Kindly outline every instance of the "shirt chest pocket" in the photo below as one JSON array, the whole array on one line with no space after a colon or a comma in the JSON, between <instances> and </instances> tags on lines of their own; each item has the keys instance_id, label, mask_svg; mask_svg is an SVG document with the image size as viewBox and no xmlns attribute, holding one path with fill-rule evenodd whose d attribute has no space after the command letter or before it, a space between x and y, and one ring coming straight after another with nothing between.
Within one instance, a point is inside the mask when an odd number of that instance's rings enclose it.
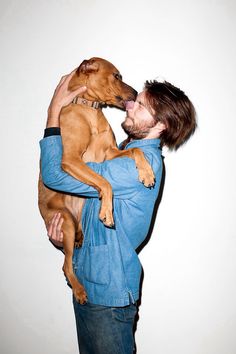
<instances>
[{"instance_id":1,"label":"shirt chest pocket","mask_svg":"<svg viewBox=\"0 0 236 354\"><path fill-rule=\"evenodd\" d=\"M85 251L84 268L83 270L84 274L84 278L89 282L104 285L108 285L110 281L110 272L109 255L108 246L105 244L101 245L93 246L88 246L86 252Z\"/></svg>"}]
</instances>

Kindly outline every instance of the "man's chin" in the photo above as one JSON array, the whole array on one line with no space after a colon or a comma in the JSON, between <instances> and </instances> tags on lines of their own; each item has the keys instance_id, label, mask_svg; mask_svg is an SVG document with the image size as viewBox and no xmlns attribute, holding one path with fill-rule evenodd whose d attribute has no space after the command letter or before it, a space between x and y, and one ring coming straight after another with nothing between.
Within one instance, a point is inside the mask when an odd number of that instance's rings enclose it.
<instances>
[{"instance_id":1,"label":"man's chin","mask_svg":"<svg viewBox=\"0 0 236 354\"><path fill-rule=\"evenodd\" d=\"M136 139L140 139L144 138L148 135L148 131L140 131L140 129L135 129L134 125L132 124L133 125L126 124L126 121L124 121L121 125L126 134L131 138Z\"/></svg>"},{"instance_id":2,"label":"man's chin","mask_svg":"<svg viewBox=\"0 0 236 354\"><path fill-rule=\"evenodd\" d=\"M125 121L121 123L121 126L125 132L125 133L129 135L129 134L132 129L131 130L131 125L127 124L126 123L126 119Z\"/></svg>"},{"instance_id":3,"label":"man's chin","mask_svg":"<svg viewBox=\"0 0 236 354\"><path fill-rule=\"evenodd\" d=\"M121 124L133 125L134 124L134 120L131 118L127 116L126 115L124 122Z\"/></svg>"}]
</instances>

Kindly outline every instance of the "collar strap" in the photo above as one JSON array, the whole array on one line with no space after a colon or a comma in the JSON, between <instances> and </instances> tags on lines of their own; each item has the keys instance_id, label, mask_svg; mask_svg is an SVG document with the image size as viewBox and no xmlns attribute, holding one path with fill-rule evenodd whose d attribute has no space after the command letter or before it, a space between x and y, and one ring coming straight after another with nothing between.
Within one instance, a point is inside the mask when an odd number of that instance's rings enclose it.
<instances>
[{"instance_id":1,"label":"collar strap","mask_svg":"<svg viewBox=\"0 0 236 354\"><path fill-rule=\"evenodd\" d=\"M90 101L86 99L82 98L78 96L73 99L72 103L76 104L80 104L85 105L91 107L95 109L97 109L101 108L103 104L101 102L95 101Z\"/></svg>"}]
</instances>

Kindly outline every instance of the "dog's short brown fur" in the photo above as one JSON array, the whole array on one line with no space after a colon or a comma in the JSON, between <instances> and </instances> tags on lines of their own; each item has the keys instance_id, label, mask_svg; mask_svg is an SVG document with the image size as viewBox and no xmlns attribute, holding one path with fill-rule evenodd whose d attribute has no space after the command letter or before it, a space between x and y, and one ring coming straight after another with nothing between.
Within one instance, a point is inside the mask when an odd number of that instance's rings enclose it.
<instances>
[{"instance_id":1,"label":"dog's short brown fur","mask_svg":"<svg viewBox=\"0 0 236 354\"><path fill-rule=\"evenodd\" d=\"M140 150L136 148L129 149L122 151L118 150L113 132L103 113L101 108L97 109L89 107L85 104L78 104L72 103L61 110L60 121L63 146L62 169L79 180L93 187L98 191L101 198L101 206L99 217L106 226L113 226L112 205L112 188L108 181L91 170L85 163L89 161L98 162L124 156L134 159L139 172L139 180L147 186L153 185L154 181L153 171ZM62 228L63 234L63 244L65 255L63 270L72 287L76 300L81 303L86 302L86 293L73 272L72 263L72 258L75 241L82 245L82 236L80 224L81 214L84 199L51 190L44 186L40 175L39 182L39 208L46 225L50 221L55 213L60 211L64 219ZM135 100L136 91L122 81L119 71L109 62L100 58L92 58L88 60L84 60L75 73L69 84L69 90L73 91L80 86L87 86L87 91L81 96L86 100L114 106L124 109L126 100Z\"/></svg>"}]
</instances>

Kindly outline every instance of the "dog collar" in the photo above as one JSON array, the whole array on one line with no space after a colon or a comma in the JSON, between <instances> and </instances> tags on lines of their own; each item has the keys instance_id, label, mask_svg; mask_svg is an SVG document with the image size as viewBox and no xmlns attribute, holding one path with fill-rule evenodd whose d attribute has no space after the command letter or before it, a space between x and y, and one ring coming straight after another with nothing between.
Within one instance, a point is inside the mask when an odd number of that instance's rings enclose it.
<instances>
[{"instance_id":1,"label":"dog collar","mask_svg":"<svg viewBox=\"0 0 236 354\"><path fill-rule=\"evenodd\" d=\"M80 104L85 105L91 107L95 109L98 109L102 107L103 103L96 101L90 101L81 97L78 96L73 99L72 103L76 104Z\"/></svg>"}]
</instances>

